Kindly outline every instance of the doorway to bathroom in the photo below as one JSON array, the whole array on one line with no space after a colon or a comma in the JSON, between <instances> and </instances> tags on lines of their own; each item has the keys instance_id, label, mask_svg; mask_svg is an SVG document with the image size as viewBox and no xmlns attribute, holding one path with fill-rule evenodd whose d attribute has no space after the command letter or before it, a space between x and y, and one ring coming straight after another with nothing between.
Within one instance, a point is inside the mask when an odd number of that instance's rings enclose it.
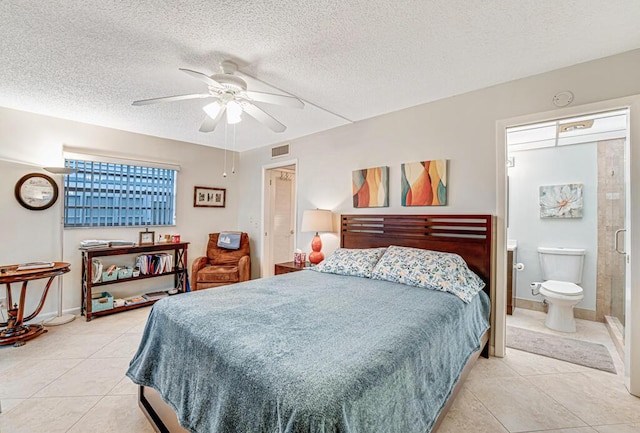
<instances>
[{"instance_id":1,"label":"doorway to bathroom","mask_svg":"<svg viewBox=\"0 0 640 433\"><path fill-rule=\"evenodd\" d=\"M507 155L507 218L508 256L511 260L511 291L507 295L507 341L509 345L509 327L522 327L539 332L604 344L616 359L619 369L623 367L624 347L626 253L624 243L627 209L625 184L628 170L628 108L510 127L506 129ZM548 328L545 323L552 298L542 296L531 286L544 280L539 258L539 248L585 250L582 273L576 281L582 289L581 298L572 309L577 325L577 333L569 334Z\"/></svg>"}]
</instances>

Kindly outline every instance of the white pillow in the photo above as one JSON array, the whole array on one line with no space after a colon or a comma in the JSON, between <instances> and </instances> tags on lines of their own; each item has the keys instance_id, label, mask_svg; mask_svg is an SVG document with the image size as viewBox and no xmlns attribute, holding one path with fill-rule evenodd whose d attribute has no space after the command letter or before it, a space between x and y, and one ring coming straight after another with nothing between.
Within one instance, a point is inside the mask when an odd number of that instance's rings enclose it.
<instances>
[{"instance_id":1,"label":"white pillow","mask_svg":"<svg viewBox=\"0 0 640 433\"><path fill-rule=\"evenodd\" d=\"M457 296L467 304L486 284L473 272L469 269L465 261L457 254L397 246L390 246L377 263L372 273L371 279L385 280L418 287L423 287L451 293Z\"/></svg>"},{"instance_id":2,"label":"white pillow","mask_svg":"<svg viewBox=\"0 0 640 433\"><path fill-rule=\"evenodd\" d=\"M351 249L339 248L321 263L311 268L316 271L326 273L330 273L342 275L363 277L370 278L373 269L380 258L384 253L387 248Z\"/></svg>"}]
</instances>

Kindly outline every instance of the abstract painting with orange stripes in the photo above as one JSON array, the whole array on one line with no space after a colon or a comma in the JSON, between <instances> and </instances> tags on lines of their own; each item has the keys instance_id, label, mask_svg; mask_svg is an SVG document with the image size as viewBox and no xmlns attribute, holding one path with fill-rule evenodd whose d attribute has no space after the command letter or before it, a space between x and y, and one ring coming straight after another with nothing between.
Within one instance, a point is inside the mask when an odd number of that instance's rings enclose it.
<instances>
[{"instance_id":1,"label":"abstract painting with orange stripes","mask_svg":"<svg viewBox=\"0 0 640 433\"><path fill-rule=\"evenodd\" d=\"M403 163L401 167L402 176L401 179L401 202L402 206L441 206L447 204L447 160L435 160L407 163Z\"/></svg>"},{"instance_id":2,"label":"abstract painting with orange stripes","mask_svg":"<svg viewBox=\"0 0 640 433\"><path fill-rule=\"evenodd\" d=\"M389 167L379 167L363 169L353 171L352 180L353 204L354 208L381 207L389 207L388 188L388 177Z\"/></svg>"}]
</instances>

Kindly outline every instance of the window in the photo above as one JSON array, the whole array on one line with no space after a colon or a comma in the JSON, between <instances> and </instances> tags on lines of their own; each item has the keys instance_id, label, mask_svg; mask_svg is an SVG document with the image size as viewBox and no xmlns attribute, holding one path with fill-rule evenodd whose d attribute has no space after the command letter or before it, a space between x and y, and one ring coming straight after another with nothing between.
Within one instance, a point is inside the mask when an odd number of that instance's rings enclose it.
<instances>
[{"instance_id":1,"label":"window","mask_svg":"<svg viewBox=\"0 0 640 433\"><path fill-rule=\"evenodd\" d=\"M628 109L619 110L551 121L528 125L507 128L507 138L508 152L513 152L550 147L587 143L625 137L627 133L627 119Z\"/></svg>"},{"instance_id":2,"label":"window","mask_svg":"<svg viewBox=\"0 0 640 433\"><path fill-rule=\"evenodd\" d=\"M64 227L104 227L154 225L152 226L175 225L175 213L176 169L163 168L128 164L119 162L110 162L79 159L65 159L65 165L78 171L64 177Z\"/></svg>"}]
</instances>

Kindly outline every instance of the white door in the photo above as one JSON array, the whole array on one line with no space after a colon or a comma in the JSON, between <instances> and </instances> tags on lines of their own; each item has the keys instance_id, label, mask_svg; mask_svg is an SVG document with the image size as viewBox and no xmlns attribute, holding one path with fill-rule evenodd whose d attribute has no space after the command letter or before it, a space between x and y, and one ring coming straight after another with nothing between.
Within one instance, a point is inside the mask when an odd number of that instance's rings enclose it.
<instances>
[{"instance_id":1,"label":"white door","mask_svg":"<svg viewBox=\"0 0 640 433\"><path fill-rule=\"evenodd\" d=\"M278 263L292 261L295 242L295 169L296 165L289 165L282 167L270 168L265 171L264 208L264 227L262 273L263 277L274 275L274 265Z\"/></svg>"},{"instance_id":2,"label":"white door","mask_svg":"<svg viewBox=\"0 0 640 433\"><path fill-rule=\"evenodd\" d=\"M295 174L285 171L273 170L271 174L271 210L272 208L270 225L271 241L270 239L272 264L290 261L293 260L293 236L294 232L293 209L293 198Z\"/></svg>"}]
</instances>

